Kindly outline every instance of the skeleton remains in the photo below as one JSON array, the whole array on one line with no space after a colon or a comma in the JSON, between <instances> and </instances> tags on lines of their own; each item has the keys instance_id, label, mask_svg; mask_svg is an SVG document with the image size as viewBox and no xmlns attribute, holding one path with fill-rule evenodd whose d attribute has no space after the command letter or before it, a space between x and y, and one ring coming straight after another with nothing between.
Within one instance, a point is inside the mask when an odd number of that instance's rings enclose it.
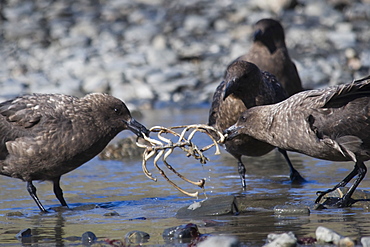
<instances>
[{"instance_id":1,"label":"skeleton remains","mask_svg":"<svg viewBox=\"0 0 370 247\"><path fill-rule=\"evenodd\" d=\"M215 146L216 150L214 155L220 155L219 144L224 142L224 135L212 127L202 124L195 124L193 125L187 125L170 127L168 128L160 126L155 126L149 129L150 132L156 132L158 139L154 139L144 135L145 144L139 143L139 138L137 138L136 145L142 148L145 148L143 155L142 169L146 176L152 180L157 181L147 169L147 162L151 157L155 156L154 161L154 165L161 175L174 187L181 192L189 196L196 197L198 196L198 192L191 193L182 189L168 178L163 170L157 165L161 157L163 162L167 167L171 171L185 181L204 189L205 179L202 179L197 182L192 181L188 179L175 170L167 161L168 156L172 153L175 148L180 148L185 152L187 157L191 156L200 161L201 164L205 164L209 159L202 153ZM192 140L197 132L204 133L211 139L213 143L207 146L200 148L192 142ZM177 138L176 142L164 137L163 134L170 134ZM181 133L176 132L177 129L183 129Z\"/></svg>"}]
</instances>

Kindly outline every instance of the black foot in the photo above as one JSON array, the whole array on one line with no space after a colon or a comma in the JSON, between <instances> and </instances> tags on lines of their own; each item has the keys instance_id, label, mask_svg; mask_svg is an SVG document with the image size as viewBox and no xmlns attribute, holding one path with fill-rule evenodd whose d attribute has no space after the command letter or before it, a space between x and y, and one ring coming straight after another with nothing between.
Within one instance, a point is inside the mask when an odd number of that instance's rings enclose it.
<instances>
[{"instance_id":1,"label":"black foot","mask_svg":"<svg viewBox=\"0 0 370 247\"><path fill-rule=\"evenodd\" d=\"M325 195L329 193L334 191L336 188L332 189L329 189L325 191L317 191L316 194L318 196L316 200L315 199L315 203L319 203L323 197Z\"/></svg>"},{"instance_id":2,"label":"black foot","mask_svg":"<svg viewBox=\"0 0 370 247\"><path fill-rule=\"evenodd\" d=\"M291 182L294 184L301 184L307 182L307 180L302 177L299 172L295 170L296 171L291 172L290 177Z\"/></svg>"},{"instance_id":3,"label":"black foot","mask_svg":"<svg viewBox=\"0 0 370 247\"><path fill-rule=\"evenodd\" d=\"M324 203L320 204L320 205L324 206L325 209L328 205L328 207L337 208L343 208L352 206L352 205L357 201L351 198L347 198L347 200L345 197L341 198L337 197L328 197L325 201Z\"/></svg>"}]
</instances>

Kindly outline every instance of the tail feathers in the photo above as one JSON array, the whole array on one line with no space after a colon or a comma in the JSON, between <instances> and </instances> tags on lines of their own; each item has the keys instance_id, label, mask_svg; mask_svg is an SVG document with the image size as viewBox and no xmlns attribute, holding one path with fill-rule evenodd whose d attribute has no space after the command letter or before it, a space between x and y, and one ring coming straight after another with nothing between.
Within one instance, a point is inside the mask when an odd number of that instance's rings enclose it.
<instances>
[{"instance_id":1,"label":"tail feathers","mask_svg":"<svg viewBox=\"0 0 370 247\"><path fill-rule=\"evenodd\" d=\"M352 159L352 160L356 162L357 160L356 155L354 154L358 153L357 154L361 153L361 146L363 142L359 137L355 136L348 136L350 135L346 136L338 137L336 140L340 146L342 150L344 150Z\"/></svg>"}]
</instances>

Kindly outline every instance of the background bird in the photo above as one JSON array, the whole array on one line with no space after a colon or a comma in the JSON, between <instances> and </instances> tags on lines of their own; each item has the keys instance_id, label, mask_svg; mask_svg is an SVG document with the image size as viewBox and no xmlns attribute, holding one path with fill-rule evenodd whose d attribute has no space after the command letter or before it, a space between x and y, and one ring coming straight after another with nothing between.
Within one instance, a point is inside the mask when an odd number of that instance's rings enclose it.
<instances>
[{"instance_id":1,"label":"background bird","mask_svg":"<svg viewBox=\"0 0 370 247\"><path fill-rule=\"evenodd\" d=\"M60 184L60 179L62 175L75 169L94 157L122 130L128 129L140 137L143 133L148 134L148 130L141 124L131 117L129 110L122 101L109 95L96 93L87 95L82 98L58 94L36 94L22 96L0 103L0 174L11 177L20 179L27 182L27 190L42 212L47 212L36 195L36 189L33 184L33 180L48 180L53 182L53 188L55 195L63 206L67 206Z\"/></svg>"},{"instance_id":2,"label":"background bird","mask_svg":"<svg viewBox=\"0 0 370 247\"><path fill-rule=\"evenodd\" d=\"M253 43L248 53L238 58L238 60L244 60L255 64L262 70L267 71L276 76L278 80L286 91L289 96L294 94L303 90L301 81L296 67L289 55L285 42L285 36L283 27L277 20L271 19L260 19L254 26Z\"/></svg>"},{"instance_id":3,"label":"background bird","mask_svg":"<svg viewBox=\"0 0 370 247\"><path fill-rule=\"evenodd\" d=\"M209 114L209 118L208 125L215 127L217 130L222 131L234 124L242 113L249 108L259 105L271 104L286 99L287 95L286 93L274 76L267 72L260 71L258 67L252 63L241 60L236 60L228 66L224 76L224 80L217 88L213 96L213 100ZM245 179L245 167L241 159L242 155L251 156L261 156L273 150L275 147L265 142L262 142L248 135L241 135L231 140L225 142L226 150L238 160L238 171L241 178L242 186L246 188ZM283 154L289 165L291 170L290 178L294 181L305 181L292 165L285 150L278 150Z\"/></svg>"},{"instance_id":4,"label":"background bird","mask_svg":"<svg viewBox=\"0 0 370 247\"><path fill-rule=\"evenodd\" d=\"M235 125L231 126L225 132L229 139L247 134L261 141L266 142L282 149L302 153L316 158L334 161L354 161L355 165L352 172L332 189L318 192L319 196L315 202L319 202L325 194L345 185L357 175L358 177L345 195L332 204L339 207L350 206L353 202L351 196L366 174L367 169L363 162L370 159L370 76L350 84L337 86L324 89L307 91L296 94L286 100L276 104L263 106L256 106L244 112Z\"/></svg>"}]
</instances>

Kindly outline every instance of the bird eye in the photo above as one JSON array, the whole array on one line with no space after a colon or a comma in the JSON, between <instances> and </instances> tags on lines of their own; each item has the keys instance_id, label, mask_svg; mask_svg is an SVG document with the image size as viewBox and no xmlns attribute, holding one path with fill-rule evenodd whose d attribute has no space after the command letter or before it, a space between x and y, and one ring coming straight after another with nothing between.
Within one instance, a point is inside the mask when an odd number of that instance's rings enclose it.
<instances>
[{"instance_id":1,"label":"bird eye","mask_svg":"<svg viewBox=\"0 0 370 247\"><path fill-rule=\"evenodd\" d=\"M245 122L246 121L246 117L245 116L241 116L240 119L240 121Z\"/></svg>"}]
</instances>

